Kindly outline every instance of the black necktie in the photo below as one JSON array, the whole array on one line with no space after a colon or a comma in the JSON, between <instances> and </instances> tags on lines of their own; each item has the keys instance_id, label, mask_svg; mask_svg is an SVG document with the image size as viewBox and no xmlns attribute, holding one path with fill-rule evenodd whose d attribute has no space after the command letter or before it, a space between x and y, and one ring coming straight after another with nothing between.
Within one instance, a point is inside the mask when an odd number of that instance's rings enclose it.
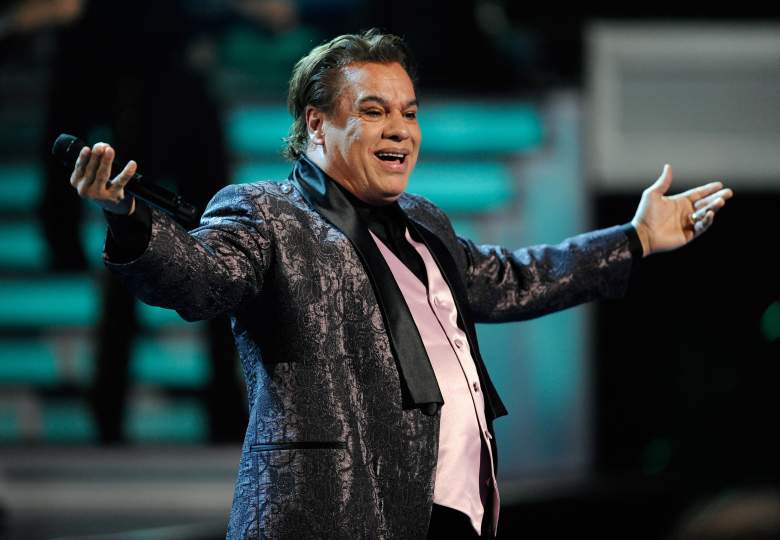
<instances>
[{"instance_id":1,"label":"black necktie","mask_svg":"<svg viewBox=\"0 0 780 540\"><path fill-rule=\"evenodd\" d=\"M342 186L334 182L350 201L361 218L371 230L427 288L427 275L424 263L418 252L405 238L406 224L406 216L401 210L397 202L382 206L370 205L362 201L349 192Z\"/></svg>"}]
</instances>

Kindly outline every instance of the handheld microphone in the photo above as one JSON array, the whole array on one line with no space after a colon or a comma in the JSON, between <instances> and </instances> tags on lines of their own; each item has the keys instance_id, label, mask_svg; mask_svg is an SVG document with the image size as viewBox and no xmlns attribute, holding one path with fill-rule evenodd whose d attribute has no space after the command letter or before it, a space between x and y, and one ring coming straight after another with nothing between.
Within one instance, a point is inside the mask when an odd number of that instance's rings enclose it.
<instances>
[{"instance_id":1,"label":"handheld microphone","mask_svg":"<svg viewBox=\"0 0 780 540\"><path fill-rule=\"evenodd\" d=\"M199 216L198 209L193 205L185 201L178 195L156 184L144 183L142 175L135 173L124 187L126 191L165 212L180 221L189 225L196 224ZM54 157L61 161L66 169L71 170L73 169L81 149L86 145L84 141L72 135L62 133L58 136L53 145L52 150Z\"/></svg>"}]
</instances>

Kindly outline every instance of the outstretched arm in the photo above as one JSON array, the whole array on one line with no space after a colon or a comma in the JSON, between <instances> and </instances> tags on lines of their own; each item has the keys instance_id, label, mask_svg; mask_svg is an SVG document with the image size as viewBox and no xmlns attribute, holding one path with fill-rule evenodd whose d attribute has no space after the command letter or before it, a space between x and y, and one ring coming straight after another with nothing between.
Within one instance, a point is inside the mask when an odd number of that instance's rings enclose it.
<instances>
[{"instance_id":1,"label":"outstretched arm","mask_svg":"<svg viewBox=\"0 0 780 540\"><path fill-rule=\"evenodd\" d=\"M530 319L600 298L620 297L625 293L632 267L642 256L642 246L631 224L593 231L570 238L557 245L539 245L513 250L493 245L477 245L469 240L458 238L464 250L466 262L466 282L470 308L475 322L504 322Z\"/></svg>"},{"instance_id":2,"label":"outstretched arm","mask_svg":"<svg viewBox=\"0 0 780 540\"><path fill-rule=\"evenodd\" d=\"M619 297L625 294L632 268L643 255L680 248L712 225L716 213L734 193L719 182L710 183L673 196L666 196L672 177L671 168L667 164L660 178L644 192L632 224L599 230L573 237L557 245L541 245L511 251L500 246L476 245L469 240L459 239L465 255L465 273L470 305L474 319L479 322L497 322L528 319L601 298Z\"/></svg>"},{"instance_id":3,"label":"outstretched arm","mask_svg":"<svg viewBox=\"0 0 780 540\"><path fill-rule=\"evenodd\" d=\"M171 218L157 209L151 208L151 229L148 243L143 251L130 260L112 256L123 251L110 234L107 238L104 259L107 267L121 277L131 291L145 303L177 310L185 320L205 319L235 310L259 294L270 258L271 236L267 223L255 202L254 189L251 185L231 185L223 189L212 199L202 217L200 226L189 233ZM133 197L125 197L123 186L135 170L135 164L131 162L114 180L109 180L113 150L107 145L99 143L92 150L84 148L75 167L70 181L82 197L92 201L108 212L127 215L134 209Z\"/></svg>"}]
</instances>

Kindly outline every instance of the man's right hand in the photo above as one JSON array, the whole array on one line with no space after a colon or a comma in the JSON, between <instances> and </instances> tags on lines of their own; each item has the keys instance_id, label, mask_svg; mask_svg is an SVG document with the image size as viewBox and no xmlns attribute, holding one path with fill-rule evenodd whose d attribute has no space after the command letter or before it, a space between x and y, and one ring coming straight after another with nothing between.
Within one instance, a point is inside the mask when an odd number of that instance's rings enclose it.
<instances>
[{"instance_id":1,"label":"man's right hand","mask_svg":"<svg viewBox=\"0 0 780 540\"><path fill-rule=\"evenodd\" d=\"M85 146L80 152L70 179L71 184L82 198L90 200L108 212L124 215L131 215L135 209L135 200L132 195L126 196L123 188L136 172L137 164L131 160L113 180L109 180L113 160L115 155L114 151L108 144L100 142L94 145L92 149Z\"/></svg>"}]
</instances>

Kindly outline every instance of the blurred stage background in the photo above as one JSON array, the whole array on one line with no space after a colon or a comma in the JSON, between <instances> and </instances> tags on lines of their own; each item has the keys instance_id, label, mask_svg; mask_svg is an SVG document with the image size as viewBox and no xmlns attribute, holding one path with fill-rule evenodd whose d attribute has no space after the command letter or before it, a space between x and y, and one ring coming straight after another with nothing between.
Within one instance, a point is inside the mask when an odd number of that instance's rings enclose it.
<instances>
[{"instance_id":1,"label":"blurred stage background","mask_svg":"<svg viewBox=\"0 0 780 540\"><path fill-rule=\"evenodd\" d=\"M210 422L227 397L240 402L243 390L224 381L241 373L236 359L216 353L204 323L186 324L175 313L140 305L127 349L127 381L95 395L99 347L115 347L117 304L110 299L100 256L106 225L97 210L81 205L64 172L55 175L46 160L51 133L80 128L78 110L94 114L81 137L112 142L125 159L138 159L141 173L176 186L174 165L159 157L178 152L182 163L199 159L210 139L198 135L213 115L224 153L224 183L286 178L289 167L278 155L290 121L285 106L287 77L294 62L322 39L375 26L407 37L420 65L422 153L408 190L427 196L447 211L460 235L512 247L557 242L572 234L630 221L642 192L669 162L674 169L673 193L710 180L722 180L737 193L707 234L689 247L643 261L625 300L596 303L530 322L479 326L481 350L510 415L497 421L503 506L499 537L568 538L576 534L607 538L665 538L699 505L755 492L773 502L780 477L780 447L776 441L780 350L780 282L775 221L780 197L780 19L776 13L729 10L699 14L689 10L593 11L533 16L510 1L431 2L346 0L197 1L174 3L36 0L5 3L0 14L0 538L223 538L240 451L238 432ZM126 101L142 100L140 129L155 148L143 148L162 173L153 177L142 158L122 152L121 114L95 97L116 91L111 81L128 76L135 86ZM124 420L120 433L107 433L104 424L119 414ZM61 254L82 243L84 260L69 260ZM67 188L61 196L49 184L53 173ZM213 356L228 370L214 371Z\"/></svg>"}]
</instances>

